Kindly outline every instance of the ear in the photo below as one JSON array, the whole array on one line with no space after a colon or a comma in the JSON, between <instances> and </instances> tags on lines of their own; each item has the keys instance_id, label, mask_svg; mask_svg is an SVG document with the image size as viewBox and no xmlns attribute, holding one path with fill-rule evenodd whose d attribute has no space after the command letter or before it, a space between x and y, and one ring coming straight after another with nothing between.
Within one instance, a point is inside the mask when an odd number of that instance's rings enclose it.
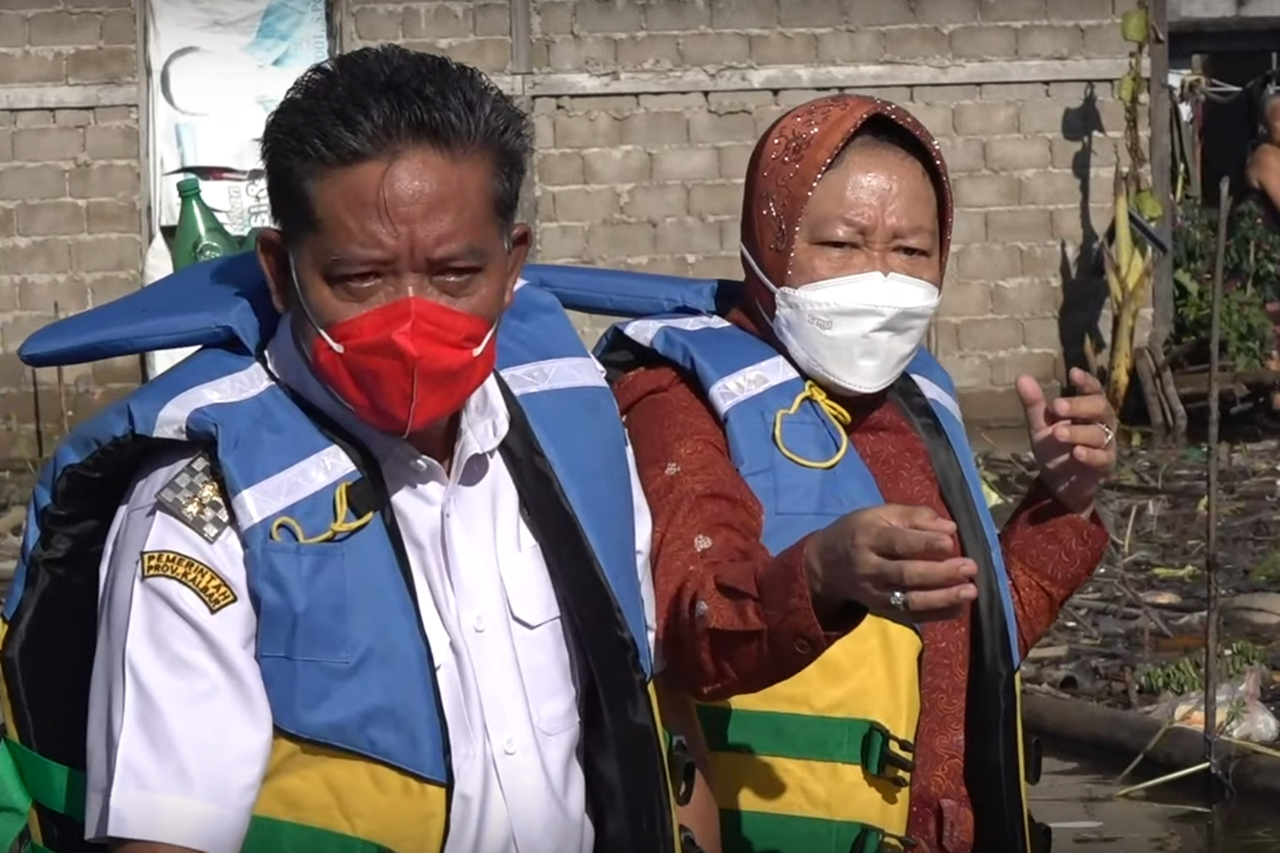
<instances>
[{"instance_id":1,"label":"ear","mask_svg":"<svg viewBox=\"0 0 1280 853\"><path fill-rule=\"evenodd\" d=\"M287 311L291 302L294 288L292 278L293 274L292 263L281 232L274 228L264 228L257 234L256 252L262 271L267 281L274 307L282 314Z\"/></svg>"},{"instance_id":2,"label":"ear","mask_svg":"<svg viewBox=\"0 0 1280 853\"><path fill-rule=\"evenodd\" d=\"M503 304L504 310L510 307L514 297L515 286L526 262L531 246L532 235L529 226L523 223L518 223L513 226L510 239L511 247L508 253L507 284Z\"/></svg>"}]
</instances>

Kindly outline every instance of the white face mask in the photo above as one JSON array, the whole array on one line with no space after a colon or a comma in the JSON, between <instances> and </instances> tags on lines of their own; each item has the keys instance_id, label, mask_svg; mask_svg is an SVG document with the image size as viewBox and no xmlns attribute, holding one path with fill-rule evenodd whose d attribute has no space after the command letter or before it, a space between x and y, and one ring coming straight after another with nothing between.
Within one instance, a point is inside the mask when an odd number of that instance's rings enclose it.
<instances>
[{"instance_id":1,"label":"white face mask","mask_svg":"<svg viewBox=\"0 0 1280 853\"><path fill-rule=\"evenodd\" d=\"M744 247L740 251L749 266L775 296L776 308L771 324L778 337L800 369L820 385L835 393L866 394L882 391L901 376L922 342L941 296L937 287L925 281L896 273L868 272L820 281L797 288L779 288L766 277Z\"/></svg>"}]
</instances>

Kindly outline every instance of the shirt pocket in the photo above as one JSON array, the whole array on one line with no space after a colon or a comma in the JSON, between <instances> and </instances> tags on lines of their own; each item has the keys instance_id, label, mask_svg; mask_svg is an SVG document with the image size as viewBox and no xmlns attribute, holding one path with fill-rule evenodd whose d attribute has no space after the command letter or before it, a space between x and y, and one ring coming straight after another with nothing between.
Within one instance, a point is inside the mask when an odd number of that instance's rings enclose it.
<instances>
[{"instance_id":1,"label":"shirt pocket","mask_svg":"<svg viewBox=\"0 0 1280 853\"><path fill-rule=\"evenodd\" d=\"M326 663L349 663L351 658L349 620L349 575L345 543L305 543L268 541L255 555L250 582L258 604L258 655L262 657Z\"/></svg>"},{"instance_id":2,"label":"shirt pocket","mask_svg":"<svg viewBox=\"0 0 1280 853\"><path fill-rule=\"evenodd\" d=\"M541 548L521 519L517 550L502 560L502 574L511 620L512 638L531 715L538 730L548 735L563 733L579 724L577 680L567 627L563 619Z\"/></svg>"}]
</instances>

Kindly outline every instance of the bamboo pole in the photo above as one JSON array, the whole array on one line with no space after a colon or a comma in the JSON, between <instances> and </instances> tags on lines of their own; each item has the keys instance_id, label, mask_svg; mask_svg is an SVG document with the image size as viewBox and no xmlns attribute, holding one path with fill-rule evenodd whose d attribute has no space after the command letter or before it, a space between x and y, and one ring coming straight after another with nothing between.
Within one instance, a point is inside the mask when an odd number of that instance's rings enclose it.
<instances>
[{"instance_id":1,"label":"bamboo pole","mask_svg":"<svg viewBox=\"0 0 1280 853\"><path fill-rule=\"evenodd\" d=\"M1223 293L1224 260L1231 200L1229 178L1224 176L1220 183L1220 197L1213 283L1209 351L1210 359L1208 404L1209 408L1207 469L1208 487L1207 501L1206 568L1207 603L1204 677L1204 755L1210 770L1210 785L1220 778L1215 749L1217 740L1216 693L1218 684L1219 594L1217 539L1217 503L1219 483L1219 456L1218 452L1220 416L1219 379L1221 308Z\"/></svg>"}]
</instances>

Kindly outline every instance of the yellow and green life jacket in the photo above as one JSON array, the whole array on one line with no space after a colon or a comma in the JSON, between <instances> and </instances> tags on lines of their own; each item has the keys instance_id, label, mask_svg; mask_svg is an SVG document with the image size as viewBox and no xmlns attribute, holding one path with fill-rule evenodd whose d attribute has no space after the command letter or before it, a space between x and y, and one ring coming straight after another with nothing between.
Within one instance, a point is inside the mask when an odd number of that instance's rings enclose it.
<instances>
[{"instance_id":1,"label":"yellow and green life jacket","mask_svg":"<svg viewBox=\"0 0 1280 853\"><path fill-rule=\"evenodd\" d=\"M795 677L758 693L699 707L711 755L711 781L722 811L724 853L872 853L906 846L914 742L920 710L920 635L913 627L871 615ZM771 346L722 318L723 309L741 303L739 283L625 273L531 267L525 275L556 293L567 307L588 313L637 318L616 324L595 347L598 358L616 374L654 362L675 365L698 386L725 428L731 458L765 510L763 543L775 554L848 513L884 503L877 484L833 415L832 404ZM927 446L944 500L957 525L963 552L979 564L979 600L973 605L970 679L966 705L966 782L975 813L978 852L985 853L1040 853L1048 847L1048 829L1030 820L1026 808L1017 669L1021 659L1009 586L999 542L948 374L927 352L920 351L890 393Z\"/></svg>"}]
</instances>

